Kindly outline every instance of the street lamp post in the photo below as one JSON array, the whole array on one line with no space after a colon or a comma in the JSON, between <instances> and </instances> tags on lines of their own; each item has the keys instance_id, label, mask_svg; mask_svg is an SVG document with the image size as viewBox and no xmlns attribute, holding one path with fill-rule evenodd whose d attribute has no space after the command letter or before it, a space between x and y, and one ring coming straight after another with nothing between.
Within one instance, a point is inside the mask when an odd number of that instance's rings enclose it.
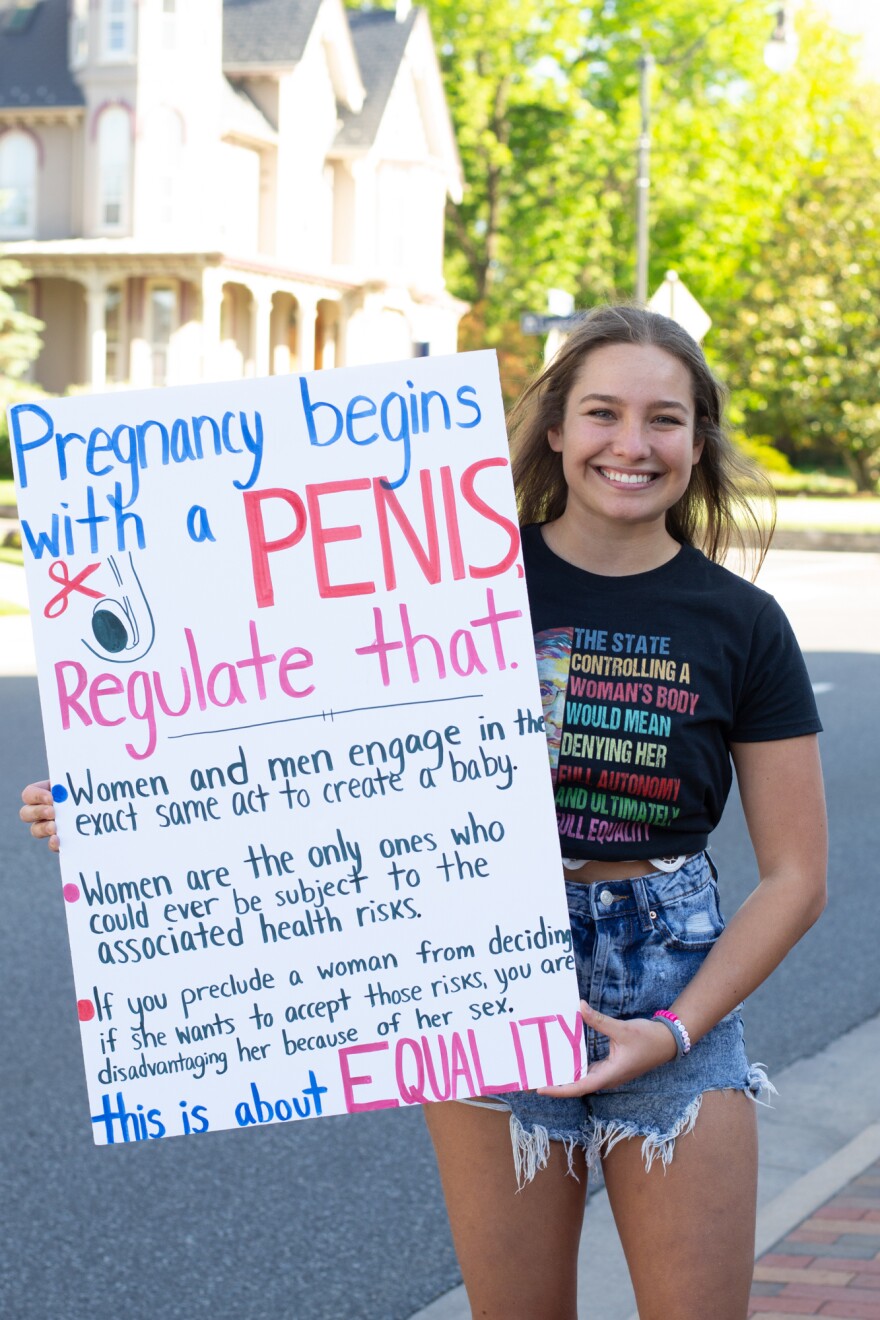
<instances>
[{"instance_id":1,"label":"street lamp post","mask_svg":"<svg viewBox=\"0 0 880 1320\"><path fill-rule=\"evenodd\" d=\"M647 301L648 283L648 240L650 173L650 76L654 61L653 55L645 49L639 60L640 85L640 106L641 124L638 142L637 177L636 183L637 195L637 248L636 299L643 304Z\"/></svg>"}]
</instances>

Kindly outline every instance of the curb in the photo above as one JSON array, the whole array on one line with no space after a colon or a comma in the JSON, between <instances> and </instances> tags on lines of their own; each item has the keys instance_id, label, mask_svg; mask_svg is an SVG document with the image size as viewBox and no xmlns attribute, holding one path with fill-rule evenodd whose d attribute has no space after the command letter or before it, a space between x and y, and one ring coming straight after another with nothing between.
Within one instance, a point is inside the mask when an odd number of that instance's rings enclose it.
<instances>
[{"instance_id":1,"label":"curb","mask_svg":"<svg viewBox=\"0 0 880 1320\"><path fill-rule=\"evenodd\" d=\"M841 1149L817 1167L805 1174L763 1208L760 1214L756 1239L756 1258L763 1255L880 1157L880 1122L868 1126Z\"/></svg>"},{"instance_id":2,"label":"curb","mask_svg":"<svg viewBox=\"0 0 880 1320\"><path fill-rule=\"evenodd\" d=\"M774 532L770 548L786 550L809 550L855 552L880 552L880 533L868 532L848 532L812 529L795 530L791 529L780 529Z\"/></svg>"}]
</instances>

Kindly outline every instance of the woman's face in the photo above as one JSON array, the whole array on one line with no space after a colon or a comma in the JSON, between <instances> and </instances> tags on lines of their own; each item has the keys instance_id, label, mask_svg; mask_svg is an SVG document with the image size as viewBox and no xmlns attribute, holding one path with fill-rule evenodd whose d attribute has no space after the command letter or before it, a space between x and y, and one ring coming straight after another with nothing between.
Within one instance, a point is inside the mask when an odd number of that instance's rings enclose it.
<instances>
[{"instance_id":1,"label":"woman's face","mask_svg":"<svg viewBox=\"0 0 880 1320\"><path fill-rule=\"evenodd\" d=\"M654 345L615 344L602 346L588 353L575 377L566 404L562 425L547 432L550 447L561 454L568 491L566 515L594 522L665 525L665 514L687 490L693 467L700 459L703 441L695 438L695 408L690 371L677 357Z\"/></svg>"}]
</instances>

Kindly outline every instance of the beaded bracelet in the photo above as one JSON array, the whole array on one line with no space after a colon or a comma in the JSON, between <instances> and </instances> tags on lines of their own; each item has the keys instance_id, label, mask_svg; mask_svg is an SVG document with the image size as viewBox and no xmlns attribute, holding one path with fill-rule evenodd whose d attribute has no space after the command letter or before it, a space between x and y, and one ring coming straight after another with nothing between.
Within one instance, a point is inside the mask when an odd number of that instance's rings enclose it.
<instances>
[{"instance_id":1,"label":"beaded bracelet","mask_svg":"<svg viewBox=\"0 0 880 1320\"><path fill-rule=\"evenodd\" d=\"M691 1050L691 1042L686 1027L679 1017L669 1010L659 1010L653 1014L653 1020L660 1022L670 1030L676 1042L676 1060L680 1059Z\"/></svg>"}]
</instances>

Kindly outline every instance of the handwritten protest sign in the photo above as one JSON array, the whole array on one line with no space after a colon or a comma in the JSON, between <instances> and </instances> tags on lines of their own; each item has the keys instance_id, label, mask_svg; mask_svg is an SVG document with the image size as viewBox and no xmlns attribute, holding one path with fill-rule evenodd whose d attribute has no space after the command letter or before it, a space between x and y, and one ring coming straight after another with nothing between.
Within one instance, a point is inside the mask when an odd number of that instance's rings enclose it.
<instances>
[{"instance_id":1,"label":"handwritten protest sign","mask_svg":"<svg viewBox=\"0 0 880 1320\"><path fill-rule=\"evenodd\" d=\"M497 372L492 354L480 353L302 376L27 404L11 409L10 421L51 779L58 812L63 881L95 1141L117 1143L521 1089L572 1078L582 1065L581 1033L551 789Z\"/></svg>"}]
</instances>

